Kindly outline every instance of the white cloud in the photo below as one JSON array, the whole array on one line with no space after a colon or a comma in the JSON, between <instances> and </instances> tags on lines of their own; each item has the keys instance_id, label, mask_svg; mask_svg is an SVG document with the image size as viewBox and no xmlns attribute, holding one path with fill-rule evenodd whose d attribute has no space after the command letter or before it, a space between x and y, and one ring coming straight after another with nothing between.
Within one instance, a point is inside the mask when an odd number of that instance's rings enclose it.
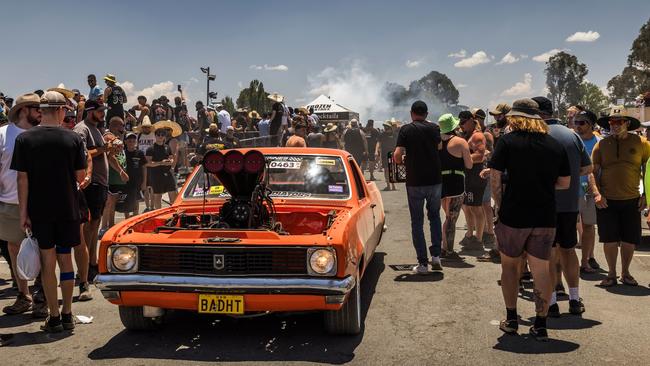
<instances>
[{"instance_id":1,"label":"white cloud","mask_svg":"<svg viewBox=\"0 0 650 366\"><path fill-rule=\"evenodd\" d=\"M455 58L465 58L467 54L467 51L463 49L460 50L460 51L449 54L448 57Z\"/></svg>"},{"instance_id":2,"label":"white cloud","mask_svg":"<svg viewBox=\"0 0 650 366\"><path fill-rule=\"evenodd\" d=\"M142 89L137 89L132 81L125 81L119 84L127 95L128 104L126 105L129 107L137 103L137 97L141 95L146 97L149 104L152 100L164 95L169 99L173 101L173 97L180 95L177 90L175 84L171 81L165 81L151 85ZM186 92L186 88L184 88L184 93Z\"/></svg>"},{"instance_id":3,"label":"white cloud","mask_svg":"<svg viewBox=\"0 0 650 366\"><path fill-rule=\"evenodd\" d=\"M256 70L277 71L288 71L288 67L287 66L282 64L276 65L272 65L264 64L263 66L261 65L252 65L248 68Z\"/></svg>"},{"instance_id":4,"label":"white cloud","mask_svg":"<svg viewBox=\"0 0 650 366\"><path fill-rule=\"evenodd\" d=\"M481 64L490 63L490 57L483 51L478 51L471 56L463 59L455 63L454 66L458 68L469 68L477 66Z\"/></svg>"},{"instance_id":5,"label":"white cloud","mask_svg":"<svg viewBox=\"0 0 650 366\"><path fill-rule=\"evenodd\" d=\"M501 94L501 96L524 96L530 94L532 91L532 75L529 73L525 73L523 82L518 82L511 87L505 90Z\"/></svg>"},{"instance_id":6,"label":"white cloud","mask_svg":"<svg viewBox=\"0 0 650 366\"><path fill-rule=\"evenodd\" d=\"M591 31L583 32L577 32L565 39L566 42L593 42L600 38L600 34L598 32L589 30Z\"/></svg>"},{"instance_id":7,"label":"white cloud","mask_svg":"<svg viewBox=\"0 0 650 366\"><path fill-rule=\"evenodd\" d=\"M462 84L459 84L455 87L459 89L461 88L465 88L469 85L464 84L460 83Z\"/></svg>"},{"instance_id":8,"label":"white cloud","mask_svg":"<svg viewBox=\"0 0 650 366\"><path fill-rule=\"evenodd\" d=\"M422 63L422 60L407 60L405 64L406 67L409 68L415 68L419 67Z\"/></svg>"},{"instance_id":9,"label":"white cloud","mask_svg":"<svg viewBox=\"0 0 650 366\"><path fill-rule=\"evenodd\" d=\"M522 57L518 57L514 56L511 52L508 52L497 64L497 65L508 64L513 64L521 60Z\"/></svg>"},{"instance_id":10,"label":"white cloud","mask_svg":"<svg viewBox=\"0 0 650 366\"><path fill-rule=\"evenodd\" d=\"M546 52L536 56L532 57L534 61L543 63L547 62L550 58L551 57L560 52L565 51L564 49L553 49Z\"/></svg>"}]
</instances>

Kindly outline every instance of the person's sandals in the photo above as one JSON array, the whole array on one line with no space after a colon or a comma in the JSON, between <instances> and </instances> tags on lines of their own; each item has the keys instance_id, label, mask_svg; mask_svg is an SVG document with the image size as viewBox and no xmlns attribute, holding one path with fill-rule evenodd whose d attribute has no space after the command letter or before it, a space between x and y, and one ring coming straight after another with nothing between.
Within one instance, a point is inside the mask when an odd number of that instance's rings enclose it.
<instances>
[{"instance_id":1,"label":"person's sandals","mask_svg":"<svg viewBox=\"0 0 650 366\"><path fill-rule=\"evenodd\" d=\"M599 285L601 287L612 287L616 285L617 283L617 277L607 277L601 281Z\"/></svg>"},{"instance_id":2,"label":"person's sandals","mask_svg":"<svg viewBox=\"0 0 650 366\"><path fill-rule=\"evenodd\" d=\"M546 342L549 340L548 337L547 329L545 328L539 327L541 328L536 328L532 326L529 333L533 337L538 341L542 342Z\"/></svg>"},{"instance_id":3,"label":"person's sandals","mask_svg":"<svg viewBox=\"0 0 650 366\"><path fill-rule=\"evenodd\" d=\"M13 315L21 314L28 311L32 308L33 301L25 295L21 293L19 293L14 304L4 307L3 310L4 314Z\"/></svg>"},{"instance_id":4,"label":"person's sandals","mask_svg":"<svg viewBox=\"0 0 650 366\"><path fill-rule=\"evenodd\" d=\"M638 282L630 275L622 275L620 279L621 283L622 283L629 286L638 286Z\"/></svg>"},{"instance_id":5,"label":"person's sandals","mask_svg":"<svg viewBox=\"0 0 650 366\"><path fill-rule=\"evenodd\" d=\"M506 319L507 320L502 320L499 325L499 329L505 333L508 334L516 334L518 331L518 321L515 319L508 320Z\"/></svg>"}]
</instances>

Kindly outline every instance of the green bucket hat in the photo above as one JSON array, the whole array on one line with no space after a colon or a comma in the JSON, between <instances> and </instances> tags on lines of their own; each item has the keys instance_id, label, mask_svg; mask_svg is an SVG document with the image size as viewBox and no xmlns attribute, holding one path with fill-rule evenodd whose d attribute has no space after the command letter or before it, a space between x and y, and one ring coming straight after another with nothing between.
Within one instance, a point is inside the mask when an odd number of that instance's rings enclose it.
<instances>
[{"instance_id":1,"label":"green bucket hat","mask_svg":"<svg viewBox=\"0 0 650 366\"><path fill-rule=\"evenodd\" d=\"M438 123L441 131L440 132L441 134L445 134L450 132L454 130L459 126L460 120L450 113L446 113L448 114L444 114L438 119Z\"/></svg>"}]
</instances>

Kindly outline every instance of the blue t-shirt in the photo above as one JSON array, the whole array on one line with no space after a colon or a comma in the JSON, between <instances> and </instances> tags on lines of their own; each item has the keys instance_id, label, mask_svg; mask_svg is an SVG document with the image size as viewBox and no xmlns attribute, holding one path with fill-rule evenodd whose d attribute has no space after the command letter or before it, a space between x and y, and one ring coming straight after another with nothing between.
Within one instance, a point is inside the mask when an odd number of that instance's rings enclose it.
<instances>
[{"instance_id":1,"label":"blue t-shirt","mask_svg":"<svg viewBox=\"0 0 650 366\"><path fill-rule=\"evenodd\" d=\"M98 100L99 97L103 95L103 89L96 85L95 87L91 88L89 94L88 99L91 100Z\"/></svg>"},{"instance_id":2,"label":"blue t-shirt","mask_svg":"<svg viewBox=\"0 0 650 366\"><path fill-rule=\"evenodd\" d=\"M597 142L601 140L601 138L596 135L594 135L591 139L587 140L582 139L585 146L586 152L591 156L593 149ZM588 176L582 176L580 177L581 187L581 194L583 197L586 193L588 185Z\"/></svg>"},{"instance_id":3,"label":"blue t-shirt","mask_svg":"<svg viewBox=\"0 0 650 366\"><path fill-rule=\"evenodd\" d=\"M569 159L571 175L571 181L569 189L565 190L556 190L556 208L557 212L579 212L579 198L581 197L580 168L591 165L591 159L586 150L582 139L572 130L559 124L558 120L545 120L549 127L549 135L558 141L564 148Z\"/></svg>"},{"instance_id":4,"label":"blue t-shirt","mask_svg":"<svg viewBox=\"0 0 650 366\"><path fill-rule=\"evenodd\" d=\"M258 128L260 137L269 136L270 130L270 121L267 119L265 119L258 122Z\"/></svg>"}]
</instances>

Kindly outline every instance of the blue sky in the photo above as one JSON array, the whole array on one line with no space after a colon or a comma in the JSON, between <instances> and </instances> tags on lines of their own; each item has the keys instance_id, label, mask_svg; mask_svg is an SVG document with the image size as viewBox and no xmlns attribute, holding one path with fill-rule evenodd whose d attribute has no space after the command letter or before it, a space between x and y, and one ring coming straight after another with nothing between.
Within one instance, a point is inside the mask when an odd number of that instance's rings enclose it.
<instances>
[{"instance_id":1,"label":"blue sky","mask_svg":"<svg viewBox=\"0 0 650 366\"><path fill-rule=\"evenodd\" d=\"M253 78L263 81L266 89L287 95L289 105L299 105L311 101L321 91L333 96L337 102L359 110L367 110L383 102L377 91L386 80L405 84L434 70L447 74L459 89L461 104L484 106L542 93L544 88L544 63L532 59L553 49L567 49L589 67L588 79L602 87L623 68L632 42L650 15L650 0L610 1L356 1L89 1L61 1L4 2L0 29L5 39L0 76L0 90L12 95L60 84L87 92L86 74L114 73L134 96L142 92L154 96L163 93L173 97L176 84L184 84L191 100L204 99L205 79L198 67L210 65L218 79L211 86L221 96L236 96ZM591 42L566 42L575 32L598 32L599 37ZM497 64L510 52L513 63ZM373 114L391 114L384 109L375 108ZM448 57L462 50L466 50L464 57ZM472 67L456 67L472 64L472 60L485 62ZM366 118L387 116L361 115ZM593 39L593 33L582 38Z\"/></svg>"}]
</instances>

